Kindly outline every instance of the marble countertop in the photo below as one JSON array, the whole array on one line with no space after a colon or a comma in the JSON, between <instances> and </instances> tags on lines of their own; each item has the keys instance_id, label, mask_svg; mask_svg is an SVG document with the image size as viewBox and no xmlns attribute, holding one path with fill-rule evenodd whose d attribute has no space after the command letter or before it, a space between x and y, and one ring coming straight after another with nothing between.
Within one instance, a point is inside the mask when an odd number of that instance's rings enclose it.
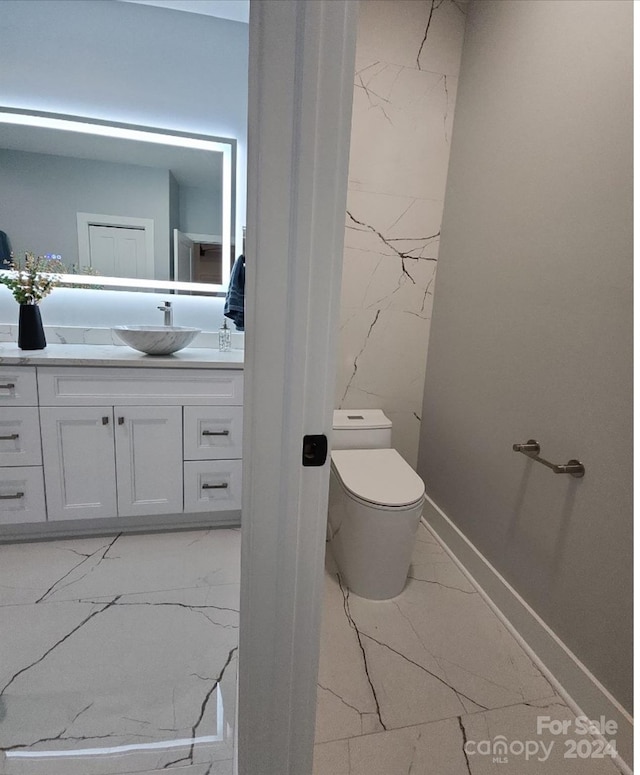
<instances>
[{"instance_id":1,"label":"marble countertop","mask_svg":"<svg viewBox=\"0 0 640 775\"><path fill-rule=\"evenodd\" d=\"M217 348L186 348L174 354L165 356L152 356L141 353L123 345L50 344L43 350L20 350L15 343L0 343L0 365L71 366L147 367L156 368L198 368L243 369L244 361L244 350L234 349L228 352L219 352Z\"/></svg>"}]
</instances>

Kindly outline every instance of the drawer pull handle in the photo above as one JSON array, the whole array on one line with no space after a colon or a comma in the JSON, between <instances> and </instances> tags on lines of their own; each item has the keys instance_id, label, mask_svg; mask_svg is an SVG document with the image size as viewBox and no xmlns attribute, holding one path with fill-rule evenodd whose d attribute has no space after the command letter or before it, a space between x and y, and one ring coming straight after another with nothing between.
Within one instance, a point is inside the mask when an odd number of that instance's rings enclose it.
<instances>
[{"instance_id":1,"label":"drawer pull handle","mask_svg":"<svg viewBox=\"0 0 640 775\"><path fill-rule=\"evenodd\" d=\"M225 483L215 484L206 484L206 483L202 485L202 489L227 489L229 485L226 481Z\"/></svg>"},{"instance_id":2,"label":"drawer pull handle","mask_svg":"<svg viewBox=\"0 0 640 775\"><path fill-rule=\"evenodd\" d=\"M230 430L215 431L203 430L202 433L203 436L227 436L230 434Z\"/></svg>"},{"instance_id":3,"label":"drawer pull handle","mask_svg":"<svg viewBox=\"0 0 640 775\"><path fill-rule=\"evenodd\" d=\"M108 425L109 421L109 417L107 416L103 416L102 419L102 425L104 426Z\"/></svg>"},{"instance_id":4,"label":"drawer pull handle","mask_svg":"<svg viewBox=\"0 0 640 775\"><path fill-rule=\"evenodd\" d=\"M24 492L18 492L12 495L0 495L0 500L17 499L23 498L24 496Z\"/></svg>"},{"instance_id":5,"label":"drawer pull handle","mask_svg":"<svg viewBox=\"0 0 640 775\"><path fill-rule=\"evenodd\" d=\"M0 389L12 390L15 388L15 384L13 383L5 383L7 384L2 384L0 385Z\"/></svg>"},{"instance_id":6,"label":"drawer pull handle","mask_svg":"<svg viewBox=\"0 0 640 775\"><path fill-rule=\"evenodd\" d=\"M118 424L120 425L124 425L125 421L125 419L123 416L119 416L121 417L118 417Z\"/></svg>"},{"instance_id":7,"label":"drawer pull handle","mask_svg":"<svg viewBox=\"0 0 640 775\"><path fill-rule=\"evenodd\" d=\"M15 440L19 438L19 434L18 433L14 433L8 435L0 436L0 440Z\"/></svg>"}]
</instances>

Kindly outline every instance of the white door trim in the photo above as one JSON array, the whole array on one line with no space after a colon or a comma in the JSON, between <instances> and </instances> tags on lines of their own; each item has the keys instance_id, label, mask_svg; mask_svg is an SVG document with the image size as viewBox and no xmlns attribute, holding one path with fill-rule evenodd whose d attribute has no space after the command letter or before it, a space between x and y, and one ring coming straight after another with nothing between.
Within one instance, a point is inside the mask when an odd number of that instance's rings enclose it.
<instances>
[{"instance_id":1,"label":"white door trim","mask_svg":"<svg viewBox=\"0 0 640 775\"><path fill-rule=\"evenodd\" d=\"M188 232L184 234L195 242L216 243L222 243L222 235L203 234Z\"/></svg>"},{"instance_id":2,"label":"white door trim","mask_svg":"<svg viewBox=\"0 0 640 775\"><path fill-rule=\"evenodd\" d=\"M351 117L357 4L351 0L252 2L250 28L248 170L248 204L246 292L245 408L241 601L240 618L238 769L241 775L311 775L314 735L316 688L323 587L329 460L322 467L302 467L303 434L330 434L334 402L335 370Z\"/></svg>"},{"instance_id":3,"label":"white door trim","mask_svg":"<svg viewBox=\"0 0 640 775\"><path fill-rule=\"evenodd\" d=\"M145 230L145 242L146 258L149 265L155 269L154 264L155 257L154 246L154 219L145 218L77 212L78 252L78 266L90 266L90 226L98 226L132 228L138 228Z\"/></svg>"}]
</instances>

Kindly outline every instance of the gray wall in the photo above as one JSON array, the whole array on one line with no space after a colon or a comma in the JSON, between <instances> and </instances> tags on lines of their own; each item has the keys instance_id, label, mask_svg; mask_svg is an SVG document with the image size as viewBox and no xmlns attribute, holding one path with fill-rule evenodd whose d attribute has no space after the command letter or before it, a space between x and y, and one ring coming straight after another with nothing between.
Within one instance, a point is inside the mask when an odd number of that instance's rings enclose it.
<instances>
[{"instance_id":1,"label":"gray wall","mask_svg":"<svg viewBox=\"0 0 640 775\"><path fill-rule=\"evenodd\" d=\"M0 52L0 104L12 107L66 113L203 134L238 138L237 218L240 225L245 224L248 63L248 24L139 4L101 0L1 0L0 5L0 28L4 36ZM48 300L46 324L82 325L86 322L87 297L84 289L65 294L64 309L56 303L54 293ZM224 320L215 300L208 297L184 297L191 309L198 300L198 314L193 314L190 325L214 331ZM110 291L92 303L101 304L112 325L121 324L129 309L126 292ZM14 302L4 293L0 303L0 321L15 322Z\"/></svg>"},{"instance_id":2,"label":"gray wall","mask_svg":"<svg viewBox=\"0 0 640 775\"><path fill-rule=\"evenodd\" d=\"M110 0L3 0L0 4L0 24L5 40L0 50L0 105L58 112L238 139L238 217L240 225L245 225L247 92L248 88L248 24L203 15Z\"/></svg>"},{"instance_id":3,"label":"gray wall","mask_svg":"<svg viewBox=\"0 0 640 775\"><path fill-rule=\"evenodd\" d=\"M110 0L3 0L0 4L0 27L3 33L3 44L0 50L0 104L11 106L90 116L96 118L237 138L242 149L246 148L248 25L214 17Z\"/></svg>"},{"instance_id":4,"label":"gray wall","mask_svg":"<svg viewBox=\"0 0 640 775\"><path fill-rule=\"evenodd\" d=\"M219 192L188 186L180 186L179 197L180 229L184 232L203 234L222 235L222 200Z\"/></svg>"},{"instance_id":5,"label":"gray wall","mask_svg":"<svg viewBox=\"0 0 640 775\"><path fill-rule=\"evenodd\" d=\"M78 263L77 212L83 212L154 219L156 279L169 279L169 171L146 167L0 149L0 228L8 234L16 257L27 250L40 255L46 253L61 254L65 264Z\"/></svg>"},{"instance_id":6,"label":"gray wall","mask_svg":"<svg viewBox=\"0 0 640 775\"><path fill-rule=\"evenodd\" d=\"M467 24L453 138L428 360L418 469L430 496L569 647L627 709L631 709L632 606L632 3L625 1L485 0L472 4ZM511 444L537 438L544 456L560 464L575 456L586 465L586 476L581 480L557 474L511 451Z\"/></svg>"}]
</instances>

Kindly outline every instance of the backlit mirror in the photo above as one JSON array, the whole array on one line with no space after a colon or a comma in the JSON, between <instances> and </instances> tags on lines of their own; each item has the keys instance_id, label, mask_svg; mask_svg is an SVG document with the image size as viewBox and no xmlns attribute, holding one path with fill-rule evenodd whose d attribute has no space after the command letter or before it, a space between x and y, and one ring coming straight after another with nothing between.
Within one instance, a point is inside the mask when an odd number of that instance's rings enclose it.
<instances>
[{"instance_id":1,"label":"backlit mirror","mask_svg":"<svg viewBox=\"0 0 640 775\"><path fill-rule=\"evenodd\" d=\"M234 201L236 153L235 140L44 113L0 108L0 233L17 258L26 251L51 258L65 285L187 293L222 293L226 290L239 239L236 230Z\"/></svg>"}]
</instances>

